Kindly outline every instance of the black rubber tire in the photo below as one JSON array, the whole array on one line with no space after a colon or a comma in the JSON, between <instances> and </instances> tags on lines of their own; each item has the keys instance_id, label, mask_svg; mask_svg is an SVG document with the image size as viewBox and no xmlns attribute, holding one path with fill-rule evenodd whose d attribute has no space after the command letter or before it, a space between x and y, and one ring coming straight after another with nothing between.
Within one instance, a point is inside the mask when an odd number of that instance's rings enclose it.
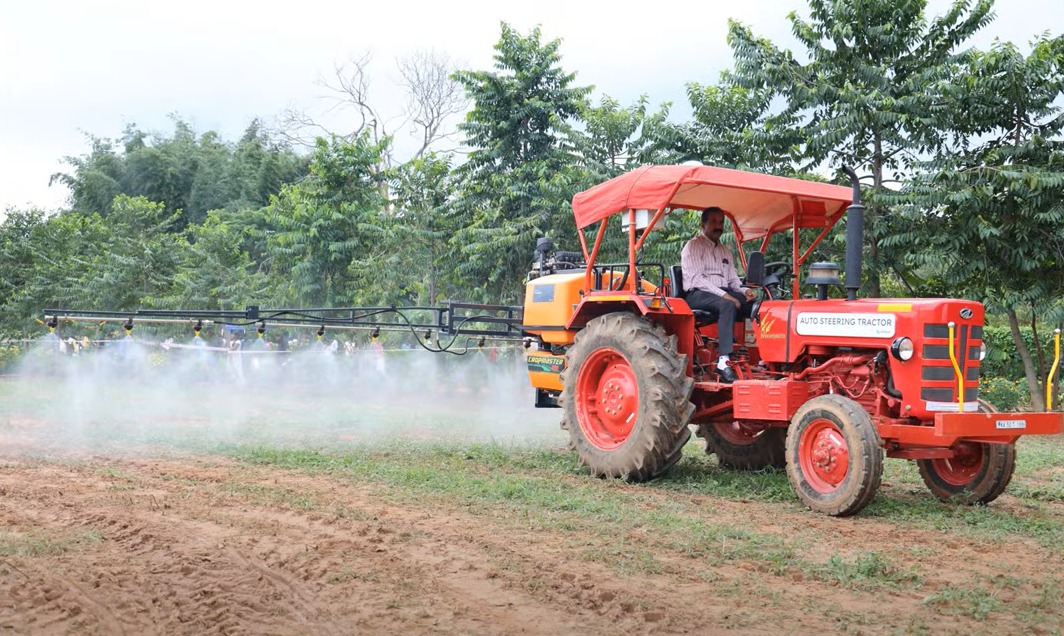
<instances>
[{"instance_id":1,"label":"black rubber tire","mask_svg":"<svg viewBox=\"0 0 1064 636\"><path fill-rule=\"evenodd\" d=\"M616 312L593 319L576 335L573 346L568 350L566 368L561 374L563 389L559 398L563 413L562 428L568 430L572 447L577 451L581 464L586 465L594 476L617 477L634 482L646 481L661 476L680 459L683 447L691 436L687 426L695 410L690 400L695 381L686 375L687 357L678 353L675 335L667 335L661 326L629 312ZM585 369L585 361L602 350L611 350L622 355L634 375L638 396L635 418L626 439L615 448L604 449L589 439L585 426L593 431L597 425L593 422L581 423L578 413L593 413L599 408L597 403L579 404L582 397L576 389L582 373L595 373Z\"/></svg>"},{"instance_id":2,"label":"black rubber tire","mask_svg":"<svg viewBox=\"0 0 1064 636\"><path fill-rule=\"evenodd\" d=\"M725 437L717 427L723 423L706 423L698 426L697 435L705 439L707 456L716 454L720 467L738 470L758 470L766 468L783 468L786 464L785 439L786 441L786 428L775 427L767 428L746 444L739 444Z\"/></svg>"},{"instance_id":3,"label":"black rubber tire","mask_svg":"<svg viewBox=\"0 0 1064 636\"><path fill-rule=\"evenodd\" d=\"M800 501L811 510L831 516L841 517L853 515L861 510L873 499L881 484L884 454L878 433L868 413L855 401L835 393L812 398L796 412L788 429L786 444L787 475ZM807 468L814 461L814 457L802 453L808 451L806 433L818 429L825 430L834 427L845 444L848 456L848 462L842 478L833 489L816 486L817 477L807 473Z\"/></svg>"},{"instance_id":4,"label":"black rubber tire","mask_svg":"<svg viewBox=\"0 0 1064 636\"><path fill-rule=\"evenodd\" d=\"M941 501L969 505L988 504L1003 494L1011 480L1015 470L1016 452L1015 445L976 443L980 451L980 463L978 471L970 481L964 484L958 484L944 478L941 473L943 463L951 460L917 460L917 465L922 479L932 493ZM980 400L978 411L993 413L998 410L987 402Z\"/></svg>"}]
</instances>

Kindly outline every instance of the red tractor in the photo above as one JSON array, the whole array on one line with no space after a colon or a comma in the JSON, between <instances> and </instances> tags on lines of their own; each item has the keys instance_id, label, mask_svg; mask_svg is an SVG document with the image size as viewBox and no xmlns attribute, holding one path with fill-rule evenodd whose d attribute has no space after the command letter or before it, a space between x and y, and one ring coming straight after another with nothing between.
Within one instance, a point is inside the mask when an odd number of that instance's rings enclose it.
<instances>
[{"instance_id":1,"label":"red tractor","mask_svg":"<svg viewBox=\"0 0 1064 636\"><path fill-rule=\"evenodd\" d=\"M856 176L850 172L853 188L705 166L645 166L576 195L572 202L583 253L551 253L549 241L541 241L526 290L522 329L537 342L527 359L538 406L559 406L573 446L594 475L642 481L661 476L680 459L693 425L722 466L744 469L784 467L797 496L809 509L837 517L855 514L871 501L880 485L884 456L916 461L923 480L937 498L970 503L990 503L1004 491L1015 469L1015 441L1022 435L1061 433L1064 414L1052 412L998 413L978 397L985 308L978 302L950 299L859 299L864 209ZM738 381L721 382L715 367L718 329L713 316L691 309L685 301L680 268L641 262L639 251L666 214L710 206L724 208L734 231L748 286L761 289L751 320L736 324L732 362ZM843 285L834 263L812 263L805 279L816 295L802 298L798 273L817 245L847 214L846 298L830 298L829 287ZM599 264L597 260L608 226L615 216L628 238L626 263ZM788 232L793 240L790 261L765 264L763 255L772 236ZM819 232L809 245L801 245L802 229ZM584 232L599 224L590 250Z\"/></svg>"}]
</instances>

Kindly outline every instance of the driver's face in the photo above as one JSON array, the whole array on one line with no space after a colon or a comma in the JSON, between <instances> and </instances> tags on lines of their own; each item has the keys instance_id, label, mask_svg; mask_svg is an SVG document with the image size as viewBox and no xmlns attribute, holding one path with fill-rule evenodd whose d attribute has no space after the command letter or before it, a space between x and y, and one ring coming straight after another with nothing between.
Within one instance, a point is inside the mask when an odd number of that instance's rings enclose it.
<instances>
[{"instance_id":1,"label":"driver's face","mask_svg":"<svg viewBox=\"0 0 1064 636\"><path fill-rule=\"evenodd\" d=\"M705 222L702 226L703 233L708 237L718 242L724 230L724 214L717 212L709 214Z\"/></svg>"}]
</instances>

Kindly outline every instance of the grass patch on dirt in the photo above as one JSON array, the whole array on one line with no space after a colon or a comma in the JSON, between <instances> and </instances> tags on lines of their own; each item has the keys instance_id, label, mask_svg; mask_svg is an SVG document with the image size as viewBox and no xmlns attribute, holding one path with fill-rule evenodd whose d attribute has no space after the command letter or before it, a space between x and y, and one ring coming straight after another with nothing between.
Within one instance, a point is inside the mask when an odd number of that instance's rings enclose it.
<instances>
[{"instance_id":1,"label":"grass patch on dirt","mask_svg":"<svg viewBox=\"0 0 1064 636\"><path fill-rule=\"evenodd\" d=\"M44 557L60 555L80 548L97 544L103 539L96 530L90 530L61 534L47 534L41 531L35 530L27 533L8 531L0 532L0 557Z\"/></svg>"},{"instance_id":2,"label":"grass patch on dirt","mask_svg":"<svg viewBox=\"0 0 1064 636\"><path fill-rule=\"evenodd\" d=\"M897 588L918 587L921 583L922 579L915 567L899 567L883 554L876 551L858 553L851 559L838 555L832 555L826 563L809 564L802 568L812 579L857 590L875 590L884 586Z\"/></svg>"}]
</instances>

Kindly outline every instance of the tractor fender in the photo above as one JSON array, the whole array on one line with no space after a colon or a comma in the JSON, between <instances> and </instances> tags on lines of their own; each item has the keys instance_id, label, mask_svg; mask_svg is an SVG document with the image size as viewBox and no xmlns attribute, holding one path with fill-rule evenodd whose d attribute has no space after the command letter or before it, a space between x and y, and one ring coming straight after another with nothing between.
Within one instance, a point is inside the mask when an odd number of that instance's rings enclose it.
<instances>
[{"instance_id":1,"label":"tractor fender","mask_svg":"<svg viewBox=\"0 0 1064 636\"><path fill-rule=\"evenodd\" d=\"M694 347L695 327L694 314L683 299L669 298L662 302L662 298L629 294L592 295L584 296L574 309L574 314L565 328L570 331L580 331L592 319L609 313L626 312L647 317L652 321L662 325L667 333L676 336L678 353L686 356L687 375L691 376Z\"/></svg>"}]
</instances>

